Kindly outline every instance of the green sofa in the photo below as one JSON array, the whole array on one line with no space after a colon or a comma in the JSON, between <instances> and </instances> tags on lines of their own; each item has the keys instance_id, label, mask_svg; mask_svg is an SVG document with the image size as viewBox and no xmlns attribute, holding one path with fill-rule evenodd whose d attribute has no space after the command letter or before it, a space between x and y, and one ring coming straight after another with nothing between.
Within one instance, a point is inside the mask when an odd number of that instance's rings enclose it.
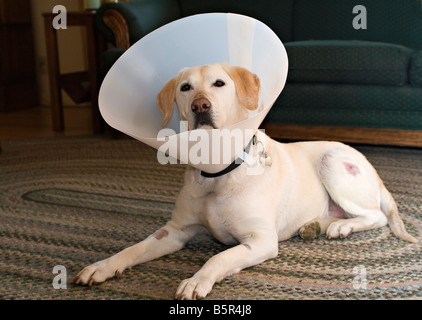
<instances>
[{"instance_id":1,"label":"green sofa","mask_svg":"<svg viewBox=\"0 0 422 320\"><path fill-rule=\"evenodd\" d=\"M308 0L219 0L207 1L185 0L142 0L138 1L103 4L97 12L97 27L107 40L118 47L105 51L104 63L106 71L125 49L151 31L171 21L194 14L209 12L230 12L248 15L264 22L277 34L285 46L289 57L289 73L286 86L262 125L270 136L281 139L306 140L327 139L347 142L412 146L422 146L422 0L326 0L322 1Z\"/></svg>"}]
</instances>

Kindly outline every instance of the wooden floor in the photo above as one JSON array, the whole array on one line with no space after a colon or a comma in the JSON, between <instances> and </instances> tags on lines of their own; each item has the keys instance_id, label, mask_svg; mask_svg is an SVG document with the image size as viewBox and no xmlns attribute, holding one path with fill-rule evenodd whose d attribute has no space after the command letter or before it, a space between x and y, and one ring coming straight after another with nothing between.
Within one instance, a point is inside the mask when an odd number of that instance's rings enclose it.
<instances>
[{"instance_id":1,"label":"wooden floor","mask_svg":"<svg viewBox=\"0 0 422 320\"><path fill-rule=\"evenodd\" d=\"M0 111L0 142L4 140L41 137L64 136L87 135L93 134L93 128L90 105L81 106L64 107L64 112L65 130L62 132L54 132L52 124L51 108L47 106L27 109L15 112L4 113ZM271 137L284 141L313 140L332 140L350 143L384 145L417 147L422 148L422 130L408 130L374 129L337 127L300 126L264 125L263 127ZM114 137L127 137L117 132L106 127L106 132L111 134Z\"/></svg>"},{"instance_id":2,"label":"wooden floor","mask_svg":"<svg viewBox=\"0 0 422 320\"><path fill-rule=\"evenodd\" d=\"M88 135L93 133L93 128L92 124L91 111L89 106L64 107L64 112L65 130L62 132L54 132L52 124L51 108L47 106L33 108L25 109L20 111L4 113L0 113L0 140L42 137L61 136Z\"/></svg>"}]
</instances>

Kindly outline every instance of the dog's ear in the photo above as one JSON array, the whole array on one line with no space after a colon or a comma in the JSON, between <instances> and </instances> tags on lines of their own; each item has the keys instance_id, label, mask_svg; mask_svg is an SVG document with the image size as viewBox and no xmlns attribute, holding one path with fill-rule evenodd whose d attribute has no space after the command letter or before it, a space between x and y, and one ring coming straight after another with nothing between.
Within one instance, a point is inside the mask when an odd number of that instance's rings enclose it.
<instances>
[{"instance_id":1,"label":"dog's ear","mask_svg":"<svg viewBox=\"0 0 422 320\"><path fill-rule=\"evenodd\" d=\"M176 91L176 87L177 83L175 77L167 82L159 93L157 97L157 103L160 110L163 116L162 126L163 124L163 126L167 124L170 120L173 114L174 110L174 104Z\"/></svg>"},{"instance_id":2,"label":"dog's ear","mask_svg":"<svg viewBox=\"0 0 422 320\"><path fill-rule=\"evenodd\" d=\"M260 81L259 77L255 74L244 68L235 66L225 65L224 67L229 75L235 83L237 95L239 100L240 104L250 110L254 110L258 108L258 104L260 92Z\"/></svg>"}]
</instances>

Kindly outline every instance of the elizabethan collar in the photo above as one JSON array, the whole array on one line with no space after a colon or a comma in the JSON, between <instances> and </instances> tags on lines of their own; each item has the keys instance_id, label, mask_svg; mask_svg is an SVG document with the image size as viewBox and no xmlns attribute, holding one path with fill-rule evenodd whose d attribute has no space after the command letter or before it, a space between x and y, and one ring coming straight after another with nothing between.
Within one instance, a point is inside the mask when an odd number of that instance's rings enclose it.
<instances>
[{"instance_id":1,"label":"elizabethan collar","mask_svg":"<svg viewBox=\"0 0 422 320\"><path fill-rule=\"evenodd\" d=\"M100 90L99 99L100 112L107 123L114 128L161 151L171 153L172 145L177 152L176 156L182 163L188 163L198 169L210 173L215 173L223 170L242 153L284 87L287 78L288 60L284 46L272 30L261 22L250 17L236 14L212 13L191 16L170 23L145 36L128 49L116 62L105 77ZM176 111L163 132L162 117L157 105L156 98L163 86L183 68L215 63L226 62L232 65L244 67L258 75L261 81L261 94L258 110L250 112L249 118L226 129L243 133L244 139L241 145L235 144L230 148L230 161L216 161L212 159L213 147L212 131L218 129L185 131ZM204 161L191 161L189 154L193 147L196 153L201 148L201 158L210 157ZM203 130L207 135L197 135L192 139L189 132ZM198 143L209 142L205 147L198 148ZM203 137L200 142L198 136Z\"/></svg>"}]
</instances>

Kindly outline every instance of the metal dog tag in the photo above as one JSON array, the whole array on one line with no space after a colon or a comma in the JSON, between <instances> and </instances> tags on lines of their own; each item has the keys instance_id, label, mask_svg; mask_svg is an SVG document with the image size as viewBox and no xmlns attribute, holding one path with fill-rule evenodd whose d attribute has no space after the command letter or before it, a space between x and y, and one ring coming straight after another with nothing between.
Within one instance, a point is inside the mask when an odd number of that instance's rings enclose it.
<instances>
[{"instance_id":1,"label":"metal dog tag","mask_svg":"<svg viewBox=\"0 0 422 320\"><path fill-rule=\"evenodd\" d=\"M272 160L270 156L264 151L263 151L259 153L259 157L260 163L266 166L271 166L272 164Z\"/></svg>"}]
</instances>

